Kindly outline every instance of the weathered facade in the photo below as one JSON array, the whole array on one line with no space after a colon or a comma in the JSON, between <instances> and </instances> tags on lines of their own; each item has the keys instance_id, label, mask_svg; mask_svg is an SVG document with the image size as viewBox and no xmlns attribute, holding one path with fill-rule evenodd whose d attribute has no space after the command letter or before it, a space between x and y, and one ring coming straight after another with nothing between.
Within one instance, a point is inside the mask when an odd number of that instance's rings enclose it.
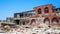
<instances>
[{"instance_id":1,"label":"weathered facade","mask_svg":"<svg viewBox=\"0 0 60 34\"><path fill-rule=\"evenodd\" d=\"M34 7L35 12L37 16L42 15L44 18L43 23L45 23L49 25L55 25L60 23L59 17L60 17L59 15L60 15L60 8L55 8L52 4L48 4L46 5ZM59 14L58 16L55 14ZM58 12L59 13L57 13L57 12Z\"/></svg>"},{"instance_id":2,"label":"weathered facade","mask_svg":"<svg viewBox=\"0 0 60 34\"><path fill-rule=\"evenodd\" d=\"M29 16L35 15L34 10L29 10L31 11L28 11L20 13L15 13L14 16L14 23L18 24L19 25L27 25L25 24L29 23L29 18L28 20Z\"/></svg>"},{"instance_id":3,"label":"weathered facade","mask_svg":"<svg viewBox=\"0 0 60 34\"><path fill-rule=\"evenodd\" d=\"M35 22L33 24L35 23L35 24L37 24L37 25L41 23L45 23L49 25L57 25L58 24L59 25L60 24L60 8L56 8L55 6L52 5L52 4L42 5L42 6L37 6L37 7L34 7L34 10L31 11L23 12L22 13L16 13L14 15L15 24L17 22L18 24L22 24L23 23L23 25L28 23L27 22L25 23L22 22L26 20L29 20L29 22L28 22L29 24L32 24L32 22ZM29 16L29 12L31 12ZM18 16L17 14L19 14ZM19 21L20 23L18 23ZM34 12L32 13L32 12ZM35 13L33 14L33 13ZM35 23L36 22L36 23Z\"/></svg>"}]
</instances>

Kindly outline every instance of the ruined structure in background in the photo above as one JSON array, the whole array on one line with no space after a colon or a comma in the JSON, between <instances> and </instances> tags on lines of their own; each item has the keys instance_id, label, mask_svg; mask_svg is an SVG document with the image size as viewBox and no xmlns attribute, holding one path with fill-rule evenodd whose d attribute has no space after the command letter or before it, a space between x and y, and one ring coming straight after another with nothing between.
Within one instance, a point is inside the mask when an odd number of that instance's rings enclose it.
<instances>
[{"instance_id":1,"label":"ruined structure in background","mask_svg":"<svg viewBox=\"0 0 60 34\"><path fill-rule=\"evenodd\" d=\"M28 11L19 13L14 13L14 23L18 24L19 25L25 25L30 22L28 21L30 20L29 17L30 16L36 15L35 14L34 10L32 10Z\"/></svg>"},{"instance_id":2,"label":"ruined structure in background","mask_svg":"<svg viewBox=\"0 0 60 34\"><path fill-rule=\"evenodd\" d=\"M30 24L33 22L36 24L45 23L49 25L59 25L60 23L60 8L57 8L51 4L46 4L48 5L45 5L34 7L34 9L32 10L20 13L15 13L14 16L14 22L17 24L21 25L25 25L29 23ZM35 22L36 22L37 23L35 23Z\"/></svg>"},{"instance_id":3,"label":"ruined structure in background","mask_svg":"<svg viewBox=\"0 0 60 34\"><path fill-rule=\"evenodd\" d=\"M46 5L38 6L33 8L33 10L25 11L26 12L14 13L14 17L11 18L8 18L5 20L2 21L3 22L5 23L5 22L8 22L9 23L11 22L11 23L14 23L18 25L27 25L28 23L29 25L39 25L40 23L44 23L49 25L60 25L60 8L57 8L51 4L46 4ZM0 22L1 22L1 21Z\"/></svg>"}]
</instances>

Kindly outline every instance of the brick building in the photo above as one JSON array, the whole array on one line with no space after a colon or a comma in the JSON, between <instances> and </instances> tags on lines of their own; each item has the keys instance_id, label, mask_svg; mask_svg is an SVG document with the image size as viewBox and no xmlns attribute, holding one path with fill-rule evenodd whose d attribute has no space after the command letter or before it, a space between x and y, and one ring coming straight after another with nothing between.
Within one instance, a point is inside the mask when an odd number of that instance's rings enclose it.
<instances>
[{"instance_id":1,"label":"brick building","mask_svg":"<svg viewBox=\"0 0 60 34\"><path fill-rule=\"evenodd\" d=\"M60 17L60 8L57 8L51 4L46 4L48 5L45 5L34 7L34 9L36 16L34 17L41 15L43 17L44 17L43 23L45 23L49 25L53 25L60 24L60 19L59 21ZM33 17L35 16L30 16Z\"/></svg>"},{"instance_id":2,"label":"brick building","mask_svg":"<svg viewBox=\"0 0 60 34\"><path fill-rule=\"evenodd\" d=\"M29 24L32 24L32 22L34 22L33 24L35 23L35 24L37 24L37 25L41 23L45 23L49 25L57 25L57 24L60 24L60 8L56 8L55 6L52 5L52 4L46 4L46 5L38 6L33 8L34 15L29 15L29 16L27 16L29 20ZM26 15L25 14L27 14L28 13L28 11L27 12L22 12L22 14L24 14L25 16L24 16L25 17ZM21 16L20 17L19 22L21 18ZM25 13L25 14L24 13ZM21 15L21 14L20 14ZM15 17L15 16L14 17ZM21 23L21 22L20 23Z\"/></svg>"}]
</instances>

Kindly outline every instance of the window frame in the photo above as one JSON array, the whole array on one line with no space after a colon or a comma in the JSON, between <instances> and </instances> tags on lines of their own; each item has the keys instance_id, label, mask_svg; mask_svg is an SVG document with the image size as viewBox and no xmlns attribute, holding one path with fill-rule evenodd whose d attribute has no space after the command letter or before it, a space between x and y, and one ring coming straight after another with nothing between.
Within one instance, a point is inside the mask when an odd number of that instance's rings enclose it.
<instances>
[{"instance_id":1,"label":"window frame","mask_svg":"<svg viewBox=\"0 0 60 34\"><path fill-rule=\"evenodd\" d=\"M40 7L38 10L38 14L41 14L42 12Z\"/></svg>"},{"instance_id":2,"label":"window frame","mask_svg":"<svg viewBox=\"0 0 60 34\"><path fill-rule=\"evenodd\" d=\"M44 8L44 13L49 13L49 8L47 7Z\"/></svg>"}]
</instances>

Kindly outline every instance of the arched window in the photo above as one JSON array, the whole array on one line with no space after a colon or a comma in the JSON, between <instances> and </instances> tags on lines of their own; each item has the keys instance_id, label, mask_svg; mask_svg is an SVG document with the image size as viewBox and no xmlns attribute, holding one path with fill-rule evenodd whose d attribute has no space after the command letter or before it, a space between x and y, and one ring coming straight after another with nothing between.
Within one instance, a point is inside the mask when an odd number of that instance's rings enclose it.
<instances>
[{"instance_id":1,"label":"arched window","mask_svg":"<svg viewBox=\"0 0 60 34\"><path fill-rule=\"evenodd\" d=\"M44 7L44 13L49 13L49 10L47 6L45 9Z\"/></svg>"},{"instance_id":2,"label":"arched window","mask_svg":"<svg viewBox=\"0 0 60 34\"><path fill-rule=\"evenodd\" d=\"M38 11L38 14L41 14L41 9L39 7Z\"/></svg>"},{"instance_id":3,"label":"arched window","mask_svg":"<svg viewBox=\"0 0 60 34\"><path fill-rule=\"evenodd\" d=\"M33 19L32 18L31 23L36 21L34 20L36 19Z\"/></svg>"},{"instance_id":4,"label":"arched window","mask_svg":"<svg viewBox=\"0 0 60 34\"><path fill-rule=\"evenodd\" d=\"M49 24L50 22L48 18L45 18L44 21L44 23Z\"/></svg>"},{"instance_id":5,"label":"arched window","mask_svg":"<svg viewBox=\"0 0 60 34\"><path fill-rule=\"evenodd\" d=\"M35 23L36 22L35 19L32 19L30 25L34 22Z\"/></svg>"},{"instance_id":6,"label":"arched window","mask_svg":"<svg viewBox=\"0 0 60 34\"><path fill-rule=\"evenodd\" d=\"M58 23L59 22L57 18L53 18L52 21L52 23L56 23L57 22Z\"/></svg>"}]
</instances>

